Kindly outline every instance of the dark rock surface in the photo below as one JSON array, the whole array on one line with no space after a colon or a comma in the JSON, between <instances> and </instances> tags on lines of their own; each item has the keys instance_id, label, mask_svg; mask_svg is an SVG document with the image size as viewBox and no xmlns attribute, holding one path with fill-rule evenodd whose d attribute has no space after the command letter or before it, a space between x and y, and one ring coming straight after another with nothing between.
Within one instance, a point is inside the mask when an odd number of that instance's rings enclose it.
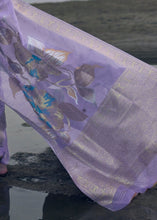
<instances>
[{"instance_id":1,"label":"dark rock surface","mask_svg":"<svg viewBox=\"0 0 157 220\"><path fill-rule=\"evenodd\" d=\"M84 2L66 2L62 3L40 4L33 4L38 8L47 12L77 27L117 47L149 63L153 64L157 64L157 27L156 29L157 21L157 0L139 0L141 1L133 0L91 0Z\"/></svg>"},{"instance_id":2,"label":"dark rock surface","mask_svg":"<svg viewBox=\"0 0 157 220\"><path fill-rule=\"evenodd\" d=\"M9 171L8 175L5 179L8 183L9 185L14 186L23 187L23 188L35 190L47 192L51 192L54 194L62 194L71 196L72 195L81 195L80 191L77 188L73 183L71 179L66 171L59 161L50 148L47 148L44 152L39 154L31 153L27 153L19 152L14 154L10 159L14 160L14 165L9 165L8 167Z\"/></svg>"},{"instance_id":3,"label":"dark rock surface","mask_svg":"<svg viewBox=\"0 0 157 220\"><path fill-rule=\"evenodd\" d=\"M0 182L5 180L6 185L21 187L27 189L41 191L49 193L47 198L45 201L44 210L45 216L50 215L45 219L52 219L53 216L56 216L55 219L61 219L66 220L70 219L79 220L96 220L94 219L103 220L105 219L110 220L157 220L157 186L147 190L144 194L138 194L127 207L119 211L115 212L110 211L105 208L98 205L88 198L82 193L79 190L74 184L66 171L56 157L49 147L45 152L39 154L25 153L17 153L12 156L12 159L16 161L16 165L9 166L9 172L8 176L4 178L0 178Z\"/></svg>"}]
</instances>

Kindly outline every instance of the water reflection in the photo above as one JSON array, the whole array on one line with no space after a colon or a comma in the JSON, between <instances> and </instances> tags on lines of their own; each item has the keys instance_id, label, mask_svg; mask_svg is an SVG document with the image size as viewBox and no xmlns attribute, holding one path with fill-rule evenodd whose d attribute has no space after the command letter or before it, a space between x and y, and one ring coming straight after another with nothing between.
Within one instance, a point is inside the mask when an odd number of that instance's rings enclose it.
<instances>
[{"instance_id":1,"label":"water reflection","mask_svg":"<svg viewBox=\"0 0 157 220\"><path fill-rule=\"evenodd\" d=\"M49 193L45 200L43 208L43 220L51 220L55 218L55 220L63 219L68 220L73 219L77 220L78 219L82 219L82 217L86 212L86 210L90 209L91 205L91 202L88 201L88 199L83 199L79 198L79 200L77 196L70 196L60 195L56 195Z\"/></svg>"},{"instance_id":2,"label":"water reflection","mask_svg":"<svg viewBox=\"0 0 157 220\"><path fill-rule=\"evenodd\" d=\"M53 220L51 219L60 220L97 220L95 219L102 220L120 220L124 219L126 220L126 215L125 217L124 212L122 216L120 213L114 213L96 204L87 198L83 197L78 199L78 197L77 196L73 196L69 197L64 195L54 195L50 193L46 198L45 201L43 208L43 216L42 220Z\"/></svg>"},{"instance_id":3,"label":"water reflection","mask_svg":"<svg viewBox=\"0 0 157 220\"><path fill-rule=\"evenodd\" d=\"M157 190L148 190L145 194L141 195L133 201L130 205L125 208L121 210L116 212L112 212L102 207L91 201L91 200L84 196L81 197L75 196L55 195L51 193L47 194L43 194L43 196L41 192L30 191L19 188L14 187L10 191L8 184L4 181L0 179L0 220L29 220L53 220L51 219L60 220L122 220L144 220L148 219L155 220L157 219ZM9 209L11 205L11 211Z\"/></svg>"},{"instance_id":4,"label":"water reflection","mask_svg":"<svg viewBox=\"0 0 157 220\"><path fill-rule=\"evenodd\" d=\"M10 218L9 214L10 204L9 189L9 187L7 183L3 181L0 180L0 220L9 220Z\"/></svg>"},{"instance_id":5,"label":"water reflection","mask_svg":"<svg viewBox=\"0 0 157 220\"><path fill-rule=\"evenodd\" d=\"M140 199L135 199L129 206L121 210L116 212L112 212L96 204L87 198L82 198L82 199L75 196L68 197L68 196L48 194L48 195L45 200L43 208L43 216L42 220L53 220L51 219L60 220L114 220L144 220L148 219L155 220L157 219L157 198L156 201L152 198L150 198L154 195L149 195L148 191L147 196L143 195L142 194ZM154 201L153 203L151 202Z\"/></svg>"}]
</instances>

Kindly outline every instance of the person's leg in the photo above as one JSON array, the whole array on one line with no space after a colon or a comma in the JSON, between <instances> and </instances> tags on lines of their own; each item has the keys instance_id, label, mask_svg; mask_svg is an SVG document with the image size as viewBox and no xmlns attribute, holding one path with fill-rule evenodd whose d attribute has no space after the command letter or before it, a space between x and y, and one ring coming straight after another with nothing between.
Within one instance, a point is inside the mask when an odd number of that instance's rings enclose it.
<instances>
[{"instance_id":1,"label":"person's leg","mask_svg":"<svg viewBox=\"0 0 157 220\"><path fill-rule=\"evenodd\" d=\"M7 173L7 164L9 160L9 154L7 141L6 124L5 110L5 106L3 102L0 101L0 175L5 175L3 174Z\"/></svg>"}]
</instances>

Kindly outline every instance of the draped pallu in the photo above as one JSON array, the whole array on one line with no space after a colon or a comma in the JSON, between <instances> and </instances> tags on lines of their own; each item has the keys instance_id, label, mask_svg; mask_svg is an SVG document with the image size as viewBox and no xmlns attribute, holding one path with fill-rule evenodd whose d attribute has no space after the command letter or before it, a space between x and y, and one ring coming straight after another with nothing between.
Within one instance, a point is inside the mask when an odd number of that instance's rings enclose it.
<instances>
[{"instance_id":1,"label":"draped pallu","mask_svg":"<svg viewBox=\"0 0 157 220\"><path fill-rule=\"evenodd\" d=\"M137 193L141 193L155 184L157 180L157 145L157 121L157 73L156 69L124 52L38 9L20 0L1 0L0 5L0 99L2 103L7 105L15 111L29 124L46 139L54 152L80 190L99 204L113 211L121 209L127 205Z\"/></svg>"}]
</instances>

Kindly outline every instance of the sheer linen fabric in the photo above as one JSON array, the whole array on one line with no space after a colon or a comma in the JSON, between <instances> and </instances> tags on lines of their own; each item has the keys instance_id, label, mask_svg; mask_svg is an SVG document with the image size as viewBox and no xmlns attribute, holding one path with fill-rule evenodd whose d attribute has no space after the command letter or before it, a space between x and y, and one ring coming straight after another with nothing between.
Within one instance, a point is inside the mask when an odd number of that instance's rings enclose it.
<instances>
[{"instance_id":1,"label":"sheer linen fabric","mask_svg":"<svg viewBox=\"0 0 157 220\"><path fill-rule=\"evenodd\" d=\"M157 116L157 73L156 69L120 50L34 7L20 0L0 0L0 98L2 105L2 112L4 112L4 104L9 106L46 139L50 146L80 190L99 204L113 211L121 209L127 205L138 192L143 193L148 188L152 187L157 182L157 145L157 124L156 120ZM5 120L1 125L2 136L0 152L3 157L3 163L7 163L8 159L5 125Z\"/></svg>"}]
</instances>

